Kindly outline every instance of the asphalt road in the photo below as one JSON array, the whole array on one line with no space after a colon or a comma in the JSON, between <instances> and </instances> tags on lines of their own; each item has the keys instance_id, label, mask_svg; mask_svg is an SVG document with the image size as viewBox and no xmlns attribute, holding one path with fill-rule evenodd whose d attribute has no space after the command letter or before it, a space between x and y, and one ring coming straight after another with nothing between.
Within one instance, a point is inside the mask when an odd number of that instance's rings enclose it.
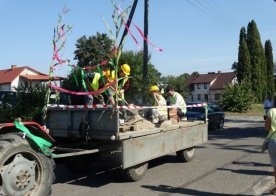
<instances>
[{"instance_id":1,"label":"asphalt road","mask_svg":"<svg viewBox=\"0 0 276 196\"><path fill-rule=\"evenodd\" d=\"M124 196L150 196L189 195L252 195L259 195L267 191L274 184L272 169L270 165L268 154L260 152L260 146L266 134L263 127L264 123L262 117L252 117L226 116L225 129L217 131L209 131L209 142L197 147L195 157L191 162L185 163L179 162L174 154L165 156L161 158L151 161L146 175L140 182L127 182L121 177L121 173L119 169L113 168L108 160L102 159L93 162L89 170L86 174L78 175L71 175L65 168L63 163L57 163L56 174L56 181L53 187L52 196L88 196L92 195L101 196L111 195Z\"/></svg>"}]
</instances>

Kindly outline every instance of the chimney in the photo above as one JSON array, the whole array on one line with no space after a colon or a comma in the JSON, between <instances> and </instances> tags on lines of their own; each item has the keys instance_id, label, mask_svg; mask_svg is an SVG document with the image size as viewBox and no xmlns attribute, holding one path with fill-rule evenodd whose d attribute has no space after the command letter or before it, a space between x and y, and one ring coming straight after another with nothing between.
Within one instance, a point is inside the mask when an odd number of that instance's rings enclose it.
<instances>
[{"instance_id":1,"label":"chimney","mask_svg":"<svg viewBox=\"0 0 276 196\"><path fill-rule=\"evenodd\" d=\"M11 65L11 70L15 70L16 69L16 65Z\"/></svg>"}]
</instances>

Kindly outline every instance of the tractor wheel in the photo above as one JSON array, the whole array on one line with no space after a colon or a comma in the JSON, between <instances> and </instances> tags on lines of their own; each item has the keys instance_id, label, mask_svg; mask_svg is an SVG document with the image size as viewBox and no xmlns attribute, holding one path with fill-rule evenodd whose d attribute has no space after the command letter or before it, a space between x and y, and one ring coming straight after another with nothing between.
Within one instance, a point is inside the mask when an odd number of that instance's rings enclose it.
<instances>
[{"instance_id":1,"label":"tractor wheel","mask_svg":"<svg viewBox=\"0 0 276 196\"><path fill-rule=\"evenodd\" d=\"M55 179L54 171L55 164L53 159L47 157L42 154L35 151L31 148L27 140L22 138L18 134L14 133L10 133L6 134L0 135L0 195L7 195L20 196L24 195L37 196L47 196L51 194L51 186Z\"/></svg>"}]
</instances>

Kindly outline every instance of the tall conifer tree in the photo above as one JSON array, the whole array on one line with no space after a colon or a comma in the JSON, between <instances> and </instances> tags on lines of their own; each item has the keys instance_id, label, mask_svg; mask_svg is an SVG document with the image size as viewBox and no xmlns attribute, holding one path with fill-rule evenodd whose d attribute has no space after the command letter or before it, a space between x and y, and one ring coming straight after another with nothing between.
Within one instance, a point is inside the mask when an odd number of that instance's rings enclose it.
<instances>
[{"instance_id":1,"label":"tall conifer tree","mask_svg":"<svg viewBox=\"0 0 276 196\"><path fill-rule=\"evenodd\" d=\"M246 82L251 88L251 69L252 69L250 61L250 55L247 44L246 39L246 31L244 27L242 27L240 31L239 50L238 56L237 73L237 78L239 82L239 83L242 81Z\"/></svg>"},{"instance_id":2,"label":"tall conifer tree","mask_svg":"<svg viewBox=\"0 0 276 196\"><path fill-rule=\"evenodd\" d=\"M274 70L273 55L272 50L273 52L271 41L269 40L268 39L265 43L265 52L267 67L267 93L271 95L273 95L275 91L274 76Z\"/></svg>"},{"instance_id":3,"label":"tall conifer tree","mask_svg":"<svg viewBox=\"0 0 276 196\"><path fill-rule=\"evenodd\" d=\"M262 102L266 96L267 90L266 85L267 87L266 78L266 68L264 51L263 47L261 43L260 35L256 24L254 20L253 20L248 24L247 31L247 43L250 55L250 58L252 67L251 71L252 75L252 80L251 78L252 84L252 89L258 102Z\"/></svg>"}]
</instances>

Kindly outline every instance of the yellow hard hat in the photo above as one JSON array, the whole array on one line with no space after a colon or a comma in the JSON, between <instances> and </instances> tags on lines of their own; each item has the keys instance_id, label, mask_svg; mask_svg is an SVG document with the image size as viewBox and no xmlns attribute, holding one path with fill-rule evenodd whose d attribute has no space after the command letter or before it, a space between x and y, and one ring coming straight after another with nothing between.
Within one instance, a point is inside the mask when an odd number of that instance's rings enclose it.
<instances>
[{"instance_id":1,"label":"yellow hard hat","mask_svg":"<svg viewBox=\"0 0 276 196\"><path fill-rule=\"evenodd\" d=\"M154 85L150 87L150 92L155 91L159 91L159 87L155 85Z\"/></svg>"},{"instance_id":2,"label":"yellow hard hat","mask_svg":"<svg viewBox=\"0 0 276 196\"><path fill-rule=\"evenodd\" d=\"M122 65L121 66L122 71L127 75L130 75L130 66L127 64L124 64Z\"/></svg>"},{"instance_id":3,"label":"yellow hard hat","mask_svg":"<svg viewBox=\"0 0 276 196\"><path fill-rule=\"evenodd\" d=\"M109 81L113 81L115 78L115 71L113 70L114 71L107 70L103 72L105 73L104 74Z\"/></svg>"}]
</instances>

